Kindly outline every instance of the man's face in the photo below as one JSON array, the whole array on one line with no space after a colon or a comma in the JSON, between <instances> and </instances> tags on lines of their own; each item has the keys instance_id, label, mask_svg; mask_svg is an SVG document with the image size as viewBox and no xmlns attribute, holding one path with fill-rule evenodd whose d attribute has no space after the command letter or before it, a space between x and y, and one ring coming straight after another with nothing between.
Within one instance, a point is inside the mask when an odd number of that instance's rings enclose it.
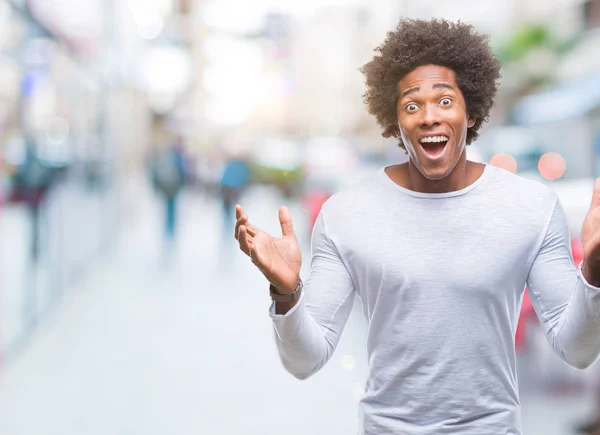
<instances>
[{"instance_id":1,"label":"man's face","mask_svg":"<svg viewBox=\"0 0 600 435\"><path fill-rule=\"evenodd\" d=\"M466 143L467 129L475 124L475 120L467 116L465 100L456 82L454 71L447 68L434 65L425 65L415 69L401 79L398 86L399 97L397 108L398 124L402 140L409 154L412 163L424 177L430 180L440 180L448 176L455 167L465 149Z\"/></svg>"}]
</instances>

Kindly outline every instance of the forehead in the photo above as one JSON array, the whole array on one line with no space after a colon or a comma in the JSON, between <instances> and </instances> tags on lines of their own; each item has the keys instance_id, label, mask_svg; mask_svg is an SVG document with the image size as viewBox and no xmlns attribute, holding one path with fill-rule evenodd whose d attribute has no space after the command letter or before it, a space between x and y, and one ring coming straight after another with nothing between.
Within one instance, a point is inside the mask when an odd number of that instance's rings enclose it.
<instances>
[{"instance_id":1,"label":"forehead","mask_svg":"<svg viewBox=\"0 0 600 435\"><path fill-rule=\"evenodd\" d=\"M425 65L416 68L404 76L398 83L398 91L401 92L416 87L421 87L425 89L432 89L433 84L438 83L446 83L458 88L454 71L445 67L434 65Z\"/></svg>"}]
</instances>

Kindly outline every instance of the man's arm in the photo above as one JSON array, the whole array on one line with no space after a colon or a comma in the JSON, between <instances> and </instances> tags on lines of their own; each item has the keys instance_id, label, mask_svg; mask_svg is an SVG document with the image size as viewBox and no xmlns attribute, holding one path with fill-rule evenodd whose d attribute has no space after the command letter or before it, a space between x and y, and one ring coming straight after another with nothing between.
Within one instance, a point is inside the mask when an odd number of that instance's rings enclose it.
<instances>
[{"instance_id":1,"label":"man's arm","mask_svg":"<svg viewBox=\"0 0 600 435\"><path fill-rule=\"evenodd\" d=\"M354 286L349 273L342 261L335 245L328 235L323 213L321 213L316 221L312 237L312 253L310 274L304 285L303 293L298 301L286 303L273 303L270 310L274 328L276 344L284 367L297 378L305 379L320 370L333 354L353 307L354 295Z\"/></svg>"},{"instance_id":2,"label":"man's arm","mask_svg":"<svg viewBox=\"0 0 600 435\"><path fill-rule=\"evenodd\" d=\"M543 327L548 340L553 349L567 364L580 369L586 368L596 361L600 353L600 288L590 285L583 276L581 269L577 270L574 266L570 247L570 235L566 215L557 199L543 242L531 268L528 279L529 294L538 317Z\"/></svg>"}]
</instances>

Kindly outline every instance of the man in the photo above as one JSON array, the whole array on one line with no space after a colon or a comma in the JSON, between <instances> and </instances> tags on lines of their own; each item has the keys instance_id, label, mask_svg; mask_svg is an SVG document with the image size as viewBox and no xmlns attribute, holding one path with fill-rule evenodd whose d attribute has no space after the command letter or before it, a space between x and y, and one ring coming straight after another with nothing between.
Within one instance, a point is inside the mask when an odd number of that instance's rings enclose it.
<instances>
[{"instance_id":1,"label":"man","mask_svg":"<svg viewBox=\"0 0 600 435\"><path fill-rule=\"evenodd\" d=\"M514 338L524 286L528 286L533 304L553 350L567 363L582 370L592 364L600 353L600 240L600 183L595 185L591 206L581 233L585 259L581 268L575 269L570 251L569 232L565 214L554 192L542 184L489 165L467 161L465 147L477 138L479 128L488 116L496 92L499 68L483 36L476 34L471 26L443 21L403 20L378 49L378 55L361 69L366 78L365 104L383 128L383 136L398 138L410 157L408 163L389 166L331 197L323 207L313 231L311 272L304 286L298 277L302 259L287 207L279 210L283 238L274 238L252 225L240 205L237 209L236 235L241 248L268 279L273 303L271 310L277 346L285 369L301 380L317 372L333 354L357 294L368 323L369 377L361 404L360 434L398 434L409 435L432 434L491 435L522 433L517 381Z\"/></svg>"}]
</instances>

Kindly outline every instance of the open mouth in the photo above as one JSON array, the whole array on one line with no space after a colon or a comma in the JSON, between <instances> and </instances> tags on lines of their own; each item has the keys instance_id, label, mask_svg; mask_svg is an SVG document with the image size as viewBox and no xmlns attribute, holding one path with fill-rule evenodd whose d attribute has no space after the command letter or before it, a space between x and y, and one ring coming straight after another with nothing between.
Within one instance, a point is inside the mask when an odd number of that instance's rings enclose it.
<instances>
[{"instance_id":1,"label":"open mouth","mask_svg":"<svg viewBox=\"0 0 600 435\"><path fill-rule=\"evenodd\" d=\"M423 149L426 155L430 158L435 158L439 157L443 153L446 146L449 140L450 139L446 136L441 135L441 136L422 137L419 142Z\"/></svg>"}]
</instances>

